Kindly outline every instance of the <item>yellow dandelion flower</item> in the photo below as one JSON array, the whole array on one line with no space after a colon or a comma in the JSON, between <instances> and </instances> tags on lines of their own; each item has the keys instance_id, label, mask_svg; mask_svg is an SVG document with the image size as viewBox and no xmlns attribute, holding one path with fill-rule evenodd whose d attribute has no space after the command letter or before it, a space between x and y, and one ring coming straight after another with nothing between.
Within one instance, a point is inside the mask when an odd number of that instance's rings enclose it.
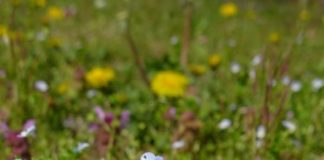
<instances>
[{"instance_id":1,"label":"yellow dandelion flower","mask_svg":"<svg viewBox=\"0 0 324 160\"><path fill-rule=\"evenodd\" d=\"M224 17L232 17L236 15L238 11L238 8L235 3L229 2L227 3L225 3L221 5L220 10L220 14Z\"/></svg>"},{"instance_id":2,"label":"yellow dandelion flower","mask_svg":"<svg viewBox=\"0 0 324 160\"><path fill-rule=\"evenodd\" d=\"M180 73L172 71L161 71L154 76L151 83L151 88L155 94L156 93L159 96L175 97L179 97L184 95L186 88L188 84L188 80L186 76Z\"/></svg>"},{"instance_id":3,"label":"yellow dandelion flower","mask_svg":"<svg viewBox=\"0 0 324 160\"><path fill-rule=\"evenodd\" d=\"M219 67L219 65L221 61L221 56L218 54L214 54L210 55L208 59L208 63L211 68L216 68L218 65Z\"/></svg>"},{"instance_id":4,"label":"yellow dandelion flower","mask_svg":"<svg viewBox=\"0 0 324 160\"><path fill-rule=\"evenodd\" d=\"M189 68L191 72L192 73L198 76L203 74L206 73L206 69L207 70L205 66L204 65L194 64L192 65L190 65Z\"/></svg>"},{"instance_id":5,"label":"yellow dandelion flower","mask_svg":"<svg viewBox=\"0 0 324 160\"><path fill-rule=\"evenodd\" d=\"M57 20L62 20L64 17L64 13L63 9L62 9L58 7L52 6L53 7L49 7L47 11L47 16L45 16L49 19L48 20L56 21Z\"/></svg>"},{"instance_id":6,"label":"yellow dandelion flower","mask_svg":"<svg viewBox=\"0 0 324 160\"><path fill-rule=\"evenodd\" d=\"M274 32L272 32L269 36L269 41L272 43L278 43L280 40L280 35L278 33Z\"/></svg>"},{"instance_id":7,"label":"yellow dandelion flower","mask_svg":"<svg viewBox=\"0 0 324 160\"><path fill-rule=\"evenodd\" d=\"M0 24L0 37L7 36L8 32L8 30L6 26Z\"/></svg>"},{"instance_id":8,"label":"yellow dandelion flower","mask_svg":"<svg viewBox=\"0 0 324 160\"><path fill-rule=\"evenodd\" d=\"M115 77L115 73L113 69L108 67L104 68L101 68L97 67L90 70L90 71L86 73L85 78L86 81L89 86L96 88L104 87L108 85L108 83L114 79Z\"/></svg>"},{"instance_id":9,"label":"yellow dandelion flower","mask_svg":"<svg viewBox=\"0 0 324 160\"><path fill-rule=\"evenodd\" d=\"M310 17L309 12L308 11L304 9L305 10L302 10L299 14L299 19L303 21L305 21L309 19Z\"/></svg>"}]
</instances>

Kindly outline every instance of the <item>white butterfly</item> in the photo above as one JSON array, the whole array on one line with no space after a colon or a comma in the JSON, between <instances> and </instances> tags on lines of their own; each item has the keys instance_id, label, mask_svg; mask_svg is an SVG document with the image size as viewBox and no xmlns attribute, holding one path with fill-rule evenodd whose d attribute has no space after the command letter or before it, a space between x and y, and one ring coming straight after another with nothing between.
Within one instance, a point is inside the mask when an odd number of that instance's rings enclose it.
<instances>
[{"instance_id":1,"label":"white butterfly","mask_svg":"<svg viewBox=\"0 0 324 160\"><path fill-rule=\"evenodd\" d=\"M163 160L163 157L159 156L155 156L154 154L150 152L147 152L142 155L140 160Z\"/></svg>"}]
</instances>

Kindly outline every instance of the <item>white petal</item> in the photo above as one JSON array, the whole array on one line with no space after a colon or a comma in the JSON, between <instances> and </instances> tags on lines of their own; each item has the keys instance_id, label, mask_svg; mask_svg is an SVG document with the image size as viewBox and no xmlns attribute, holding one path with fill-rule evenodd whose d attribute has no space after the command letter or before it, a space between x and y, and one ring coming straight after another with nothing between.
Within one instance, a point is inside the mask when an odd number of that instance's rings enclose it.
<instances>
[{"instance_id":1,"label":"white petal","mask_svg":"<svg viewBox=\"0 0 324 160\"><path fill-rule=\"evenodd\" d=\"M20 135L19 133L18 137L23 138L27 137L28 136L33 133L36 129L36 127L37 126L33 125L20 132Z\"/></svg>"},{"instance_id":2,"label":"white petal","mask_svg":"<svg viewBox=\"0 0 324 160\"><path fill-rule=\"evenodd\" d=\"M175 149L179 149L184 147L185 146L185 142L182 140L178 140L180 141L176 141L172 144L172 148Z\"/></svg>"},{"instance_id":3,"label":"white petal","mask_svg":"<svg viewBox=\"0 0 324 160\"><path fill-rule=\"evenodd\" d=\"M231 120L227 119L223 119L219 124L220 125L218 125L221 130L223 130L229 128L231 125Z\"/></svg>"},{"instance_id":4,"label":"white petal","mask_svg":"<svg viewBox=\"0 0 324 160\"><path fill-rule=\"evenodd\" d=\"M232 62L231 68L231 72L234 74L236 74L240 72L241 68L240 64L239 64L235 62L233 64Z\"/></svg>"},{"instance_id":5,"label":"white petal","mask_svg":"<svg viewBox=\"0 0 324 160\"><path fill-rule=\"evenodd\" d=\"M266 129L264 125L259 125L257 129L256 136L257 138L262 139L265 137L266 133Z\"/></svg>"},{"instance_id":6,"label":"white petal","mask_svg":"<svg viewBox=\"0 0 324 160\"><path fill-rule=\"evenodd\" d=\"M322 88L324 84L324 83L322 79L317 78L313 80L312 83L312 87L314 91L316 91Z\"/></svg>"},{"instance_id":7,"label":"white petal","mask_svg":"<svg viewBox=\"0 0 324 160\"><path fill-rule=\"evenodd\" d=\"M291 132L294 132L296 130L296 126L293 122L285 120L283 122L282 120L282 125Z\"/></svg>"},{"instance_id":8,"label":"white petal","mask_svg":"<svg viewBox=\"0 0 324 160\"><path fill-rule=\"evenodd\" d=\"M78 153L82 152L82 151L90 146L89 143L84 142L80 142L79 141L78 146L73 150Z\"/></svg>"},{"instance_id":9,"label":"white petal","mask_svg":"<svg viewBox=\"0 0 324 160\"><path fill-rule=\"evenodd\" d=\"M262 56L258 55L257 55L253 58L252 63L252 65L255 66L260 64L262 60Z\"/></svg>"},{"instance_id":10,"label":"white petal","mask_svg":"<svg viewBox=\"0 0 324 160\"><path fill-rule=\"evenodd\" d=\"M299 92L301 90L302 86L302 84L298 81L293 81L291 84L291 90L294 92Z\"/></svg>"},{"instance_id":11,"label":"white petal","mask_svg":"<svg viewBox=\"0 0 324 160\"><path fill-rule=\"evenodd\" d=\"M35 82L35 87L38 91L42 92L46 92L48 89L48 85L45 81L41 80Z\"/></svg>"}]
</instances>

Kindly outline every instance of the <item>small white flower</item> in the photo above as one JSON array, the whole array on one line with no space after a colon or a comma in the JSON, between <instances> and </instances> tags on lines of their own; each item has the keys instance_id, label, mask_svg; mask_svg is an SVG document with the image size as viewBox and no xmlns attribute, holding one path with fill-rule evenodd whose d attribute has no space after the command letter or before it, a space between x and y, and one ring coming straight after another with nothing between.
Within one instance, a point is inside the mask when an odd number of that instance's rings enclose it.
<instances>
[{"instance_id":1,"label":"small white flower","mask_svg":"<svg viewBox=\"0 0 324 160\"><path fill-rule=\"evenodd\" d=\"M264 125L259 125L256 132L256 137L259 139L263 139L265 137L266 133L266 129Z\"/></svg>"},{"instance_id":2,"label":"small white flower","mask_svg":"<svg viewBox=\"0 0 324 160\"><path fill-rule=\"evenodd\" d=\"M83 142L79 142L76 148L74 148L74 152L78 153L82 152L82 151L90 146L89 143Z\"/></svg>"},{"instance_id":3,"label":"small white flower","mask_svg":"<svg viewBox=\"0 0 324 160\"><path fill-rule=\"evenodd\" d=\"M174 149L179 149L184 147L185 146L185 142L186 141L181 140L173 142L172 147Z\"/></svg>"},{"instance_id":4,"label":"small white flower","mask_svg":"<svg viewBox=\"0 0 324 160\"><path fill-rule=\"evenodd\" d=\"M317 78L313 80L312 83L312 87L314 91L317 91L321 89L324 85L324 83L322 79Z\"/></svg>"},{"instance_id":5,"label":"small white flower","mask_svg":"<svg viewBox=\"0 0 324 160\"><path fill-rule=\"evenodd\" d=\"M234 74L236 74L240 72L241 68L240 64L239 64L235 62L234 61L231 65L231 72Z\"/></svg>"},{"instance_id":6,"label":"small white flower","mask_svg":"<svg viewBox=\"0 0 324 160\"><path fill-rule=\"evenodd\" d=\"M173 45L175 45L179 43L179 40L177 36L172 36L170 39L170 43Z\"/></svg>"},{"instance_id":7,"label":"small white flower","mask_svg":"<svg viewBox=\"0 0 324 160\"><path fill-rule=\"evenodd\" d=\"M25 129L19 133L18 137L23 138L24 138L32 134L32 132L33 134L36 129L36 125L31 125L31 126Z\"/></svg>"},{"instance_id":8,"label":"small white flower","mask_svg":"<svg viewBox=\"0 0 324 160\"><path fill-rule=\"evenodd\" d=\"M287 131L294 132L296 129L296 125L292 122L287 120L283 120L282 123L283 126L287 129L289 130Z\"/></svg>"},{"instance_id":9,"label":"small white flower","mask_svg":"<svg viewBox=\"0 0 324 160\"><path fill-rule=\"evenodd\" d=\"M286 77L285 75L282 79L282 83L285 85L289 85L290 81L290 77L286 75Z\"/></svg>"},{"instance_id":10,"label":"small white flower","mask_svg":"<svg viewBox=\"0 0 324 160\"><path fill-rule=\"evenodd\" d=\"M92 98L96 96L97 95L97 91L93 89L91 89L86 92L87 98L91 99Z\"/></svg>"},{"instance_id":11,"label":"small white flower","mask_svg":"<svg viewBox=\"0 0 324 160\"><path fill-rule=\"evenodd\" d=\"M302 86L302 84L298 81L293 81L291 84L291 90L294 92L299 92L301 90Z\"/></svg>"},{"instance_id":12,"label":"small white flower","mask_svg":"<svg viewBox=\"0 0 324 160\"><path fill-rule=\"evenodd\" d=\"M218 125L221 130L223 130L229 128L231 125L231 120L227 119L223 119Z\"/></svg>"},{"instance_id":13,"label":"small white flower","mask_svg":"<svg viewBox=\"0 0 324 160\"><path fill-rule=\"evenodd\" d=\"M48 89L48 85L45 81L41 80L35 82L35 87L38 91L42 92L46 92Z\"/></svg>"},{"instance_id":14,"label":"small white flower","mask_svg":"<svg viewBox=\"0 0 324 160\"><path fill-rule=\"evenodd\" d=\"M94 3L95 8L100 9L104 9L102 8L106 7L107 3L106 5L106 0L95 0Z\"/></svg>"},{"instance_id":15,"label":"small white flower","mask_svg":"<svg viewBox=\"0 0 324 160\"><path fill-rule=\"evenodd\" d=\"M252 63L253 64L251 65L256 66L260 64L262 60L262 56L261 55L257 55L253 58Z\"/></svg>"}]
</instances>

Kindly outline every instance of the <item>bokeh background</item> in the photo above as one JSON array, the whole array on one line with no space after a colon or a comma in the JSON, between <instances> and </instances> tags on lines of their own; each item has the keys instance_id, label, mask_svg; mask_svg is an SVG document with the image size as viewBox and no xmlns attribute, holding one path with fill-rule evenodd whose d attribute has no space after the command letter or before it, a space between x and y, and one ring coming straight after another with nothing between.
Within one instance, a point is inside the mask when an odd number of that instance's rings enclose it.
<instances>
[{"instance_id":1,"label":"bokeh background","mask_svg":"<svg viewBox=\"0 0 324 160\"><path fill-rule=\"evenodd\" d=\"M324 101L323 97L324 55L324 2L320 0L235 0L231 1L221 0L206 1L182 0L167 0L161 1L143 0L0 0L0 155L1 159L33 159L37 160L90 159L139 159L142 154L149 151L162 156L167 160L208 159L225 160L242 159L283 159L287 160L302 159L324 159Z\"/></svg>"}]
</instances>

